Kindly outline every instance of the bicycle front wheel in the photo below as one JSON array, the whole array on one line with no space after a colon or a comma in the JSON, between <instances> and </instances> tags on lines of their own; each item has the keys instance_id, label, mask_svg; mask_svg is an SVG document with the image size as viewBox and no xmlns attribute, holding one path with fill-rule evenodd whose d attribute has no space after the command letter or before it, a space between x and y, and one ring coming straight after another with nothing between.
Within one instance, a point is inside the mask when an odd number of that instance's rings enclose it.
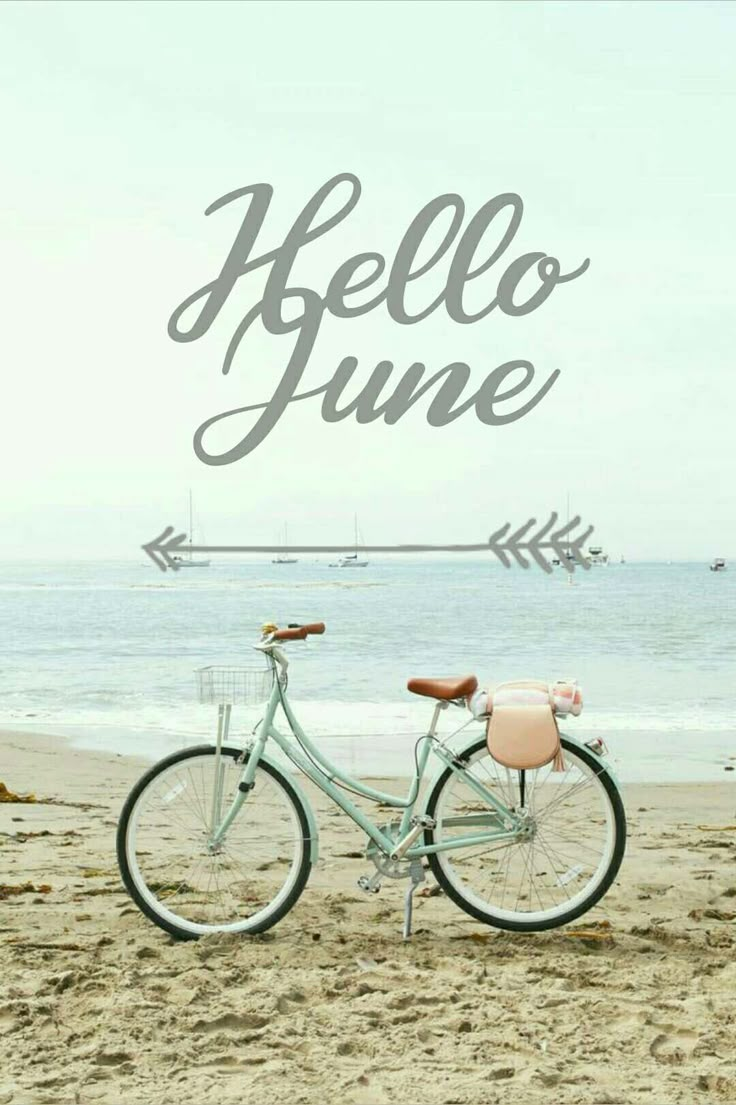
<instances>
[{"instance_id":1,"label":"bicycle front wheel","mask_svg":"<svg viewBox=\"0 0 736 1105\"><path fill-rule=\"evenodd\" d=\"M177 938L194 939L212 932L258 933L272 926L293 907L308 880L311 864L310 828L304 805L285 774L262 760L257 767L253 787L223 840L212 846L212 821L221 819L236 796L243 771L240 750L230 747L221 749L219 783L215 771L215 747L201 746L175 753L153 766L134 787L123 808L117 832L118 860L124 884L139 908L155 923Z\"/></svg>"},{"instance_id":2,"label":"bicycle front wheel","mask_svg":"<svg viewBox=\"0 0 736 1105\"><path fill-rule=\"evenodd\" d=\"M518 931L540 931L569 923L592 907L609 890L623 859L626 835L625 815L618 788L599 756L562 738L565 771L554 772L551 765L523 772L506 770L493 760L483 739L462 755L466 769L510 810L524 810L526 832L511 840L464 846L428 855L429 864L440 886L455 903L476 919L499 928ZM450 843L454 837L478 835L477 814L493 814L493 805L483 800L463 775L447 769L439 778L429 798L426 813L436 821L435 829L425 831L426 844Z\"/></svg>"}]
</instances>

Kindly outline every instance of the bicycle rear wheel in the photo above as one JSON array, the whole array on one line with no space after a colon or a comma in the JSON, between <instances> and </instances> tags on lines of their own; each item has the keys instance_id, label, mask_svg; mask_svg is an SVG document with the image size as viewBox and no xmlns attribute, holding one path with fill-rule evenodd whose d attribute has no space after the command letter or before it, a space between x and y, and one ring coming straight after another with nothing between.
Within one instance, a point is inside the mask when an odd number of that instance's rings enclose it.
<instances>
[{"instance_id":1,"label":"bicycle rear wheel","mask_svg":"<svg viewBox=\"0 0 736 1105\"><path fill-rule=\"evenodd\" d=\"M310 829L304 806L286 774L261 760L256 770L253 787L221 844L212 848L211 837L215 791L215 747L200 746L173 754L153 766L137 783L125 803L118 826L117 839L118 860L124 884L139 908L155 923L177 938L194 939L211 932L257 933L271 927L292 908L306 884L311 868ZM243 770L238 748L222 748L220 811L226 812L237 793Z\"/></svg>"},{"instance_id":2,"label":"bicycle rear wheel","mask_svg":"<svg viewBox=\"0 0 736 1105\"><path fill-rule=\"evenodd\" d=\"M510 841L462 847L428 855L429 864L440 886L455 903L476 919L499 928L518 931L539 931L563 925L585 913L608 891L617 873L625 851L626 825L622 801L616 785L599 756L562 738L565 772L553 772L551 764L531 772L508 771L493 760L483 739L462 755L467 772L472 774L510 809L520 808L522 788L529 822L527 834ZM443 843L479 830L463 826L463 818L493 810L463 778L448 768L439 778L429 798L426 813L436 821L436 828L425 831L426 844Z\"/></svg>"}]
</instances>

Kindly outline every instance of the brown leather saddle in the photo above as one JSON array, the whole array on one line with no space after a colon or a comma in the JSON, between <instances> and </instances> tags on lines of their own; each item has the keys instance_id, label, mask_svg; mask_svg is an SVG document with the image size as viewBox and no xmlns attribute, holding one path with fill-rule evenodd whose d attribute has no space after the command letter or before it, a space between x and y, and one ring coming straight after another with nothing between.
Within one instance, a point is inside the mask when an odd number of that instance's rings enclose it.
<instances>
[{"instance_id":1,"label":"brown leather saddle","mask_svg":"<svg viewBox=\"0 0 736 1105\"><path fill-rule=\"evenodd\" d=\"M408 680L407 687L409 691L418 695L444 701L452 701L463 698L473 693L478 688L478 681L475 675L469 675L458 677L447 677L431 679L421 678L413 678Z\"/></svg>"}]
</instances>

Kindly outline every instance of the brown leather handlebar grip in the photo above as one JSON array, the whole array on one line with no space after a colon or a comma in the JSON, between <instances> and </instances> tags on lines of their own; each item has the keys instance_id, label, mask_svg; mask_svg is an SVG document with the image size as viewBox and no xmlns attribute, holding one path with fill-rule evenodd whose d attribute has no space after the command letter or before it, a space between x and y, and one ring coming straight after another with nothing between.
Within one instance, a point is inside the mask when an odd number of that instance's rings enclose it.
<instances>
[{"instance_id":1,"label":"brown leather handlebar grip","mask_svg":"<svg viewBox=\"0 0 736 1105\"><path fill-rule=\"evenodd\" d=\"M311 635L320 635L325 633L325 625L322 621L321 622L308 624L302 627Z\"/></svg>"},{"instance_id":2,"label":"brown leather handlebar grip","mask_svg":"<svg viewBox=\"0 0 736 1105\"><path fill-rule=\"evenodd\" d=\"M308 633L307 627L300 627L277 629L273 635L273 640L302 640L306 638Z\"/></svg>"}]
</instances>

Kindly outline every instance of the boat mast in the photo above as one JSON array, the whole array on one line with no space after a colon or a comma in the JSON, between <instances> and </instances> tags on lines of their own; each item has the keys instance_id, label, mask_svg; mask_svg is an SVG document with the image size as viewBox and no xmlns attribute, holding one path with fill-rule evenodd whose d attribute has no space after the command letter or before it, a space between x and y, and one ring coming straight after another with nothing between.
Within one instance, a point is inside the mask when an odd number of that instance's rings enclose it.
<instances>
[{"instance_id":1,"label":"boat mast","mask_svg":"<svg viewBox=\"0 0 736 1105\"><path fill-rule=\"evenodd\" d=\"M570 556L571 550L569 544L568 546L566 558L567 582L569 586L573 584L572 573L570 569ZM569 490L567 493L566 507L567 513L567 523L569 526L570 518L570 505ZM568 534L568 541L569 539L569 532Z\"/></svg>"},{"instance_id":2,"label":"boat mast","mask_svg":"<svg viewBox=\"0 0 736 1105\"><path fill-rule=\"evenodd\" d=\"M189 559L192 560L193 530L193 515L192 494L191 487L189 490Z\"/></svg>"}]
</instances>

